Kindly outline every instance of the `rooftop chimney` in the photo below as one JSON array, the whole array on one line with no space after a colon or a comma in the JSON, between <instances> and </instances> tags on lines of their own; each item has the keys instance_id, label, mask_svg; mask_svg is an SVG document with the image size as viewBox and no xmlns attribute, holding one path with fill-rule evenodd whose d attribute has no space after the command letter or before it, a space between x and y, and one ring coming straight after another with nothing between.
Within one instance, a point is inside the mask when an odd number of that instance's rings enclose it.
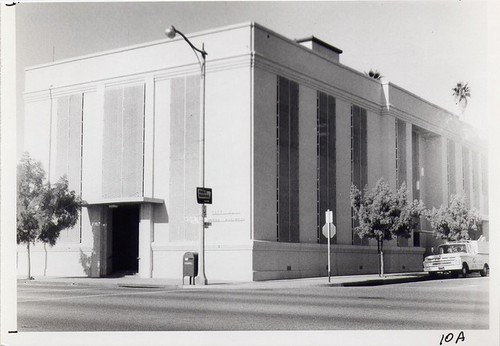
<instances>
[{"instance_id":1,"label":"rooftop chimney","mask_svg":"<svg viewBox=\"0 0 500 346\"><path fill-rule=\"evenodd\" d=\"M340 55L343 51L319 39L314 36L310 36L310 37L294 40L298 43L314 51L325 57L338 63Z\"/></svg>"}]
</instances>

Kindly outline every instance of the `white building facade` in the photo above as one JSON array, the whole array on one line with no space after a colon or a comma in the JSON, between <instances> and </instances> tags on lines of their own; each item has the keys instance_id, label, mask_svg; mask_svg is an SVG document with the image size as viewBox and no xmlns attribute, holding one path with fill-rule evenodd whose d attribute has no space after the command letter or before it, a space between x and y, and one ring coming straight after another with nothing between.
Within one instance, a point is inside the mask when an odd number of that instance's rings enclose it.
<instances>
[{"instance_id":1,"label":"white building facade","mask_svg":"<svg viewBox=\"0 0 500 346\"><path fill-rule=\"evenodd\" d=\"M339 63L341 51L315 38L293 41L252 22L190 35L189 39L197 46L205 45L207 56L206 95L206 186L213 189L213 204L207 206L210 226L206 231L206 272L208 279L246 281L326 275L327 249L321 230L326 209L332 209L337 230L332 247L332 275L377 273L377 243L359 239L353 232L349 193L351 184L372 187L381 176L394 188L405 182L412 197L422 199L427 207L440 206L453 194L466 194L469 205L479 209L484 218L483 233L488 234L487 146L454 115L393 84L377 81ZM36 245L32 250L32 275L97 277L126 272L149 278L182 278L183 253L198 250L201 208L196 199L196 187L200 185L200 67L192 50L180 37L32 67L26 70L25 112L25 150L43 163L51 181L67 174L70 186L85 202L78 226L63 232L55 247ZM424 248L436 245L424 221L420 230L409 239L396 239L385 246L385 272L421 271ZM18 273L27 272L26 249L18 247Z\"/></svg>"}]
</instances>

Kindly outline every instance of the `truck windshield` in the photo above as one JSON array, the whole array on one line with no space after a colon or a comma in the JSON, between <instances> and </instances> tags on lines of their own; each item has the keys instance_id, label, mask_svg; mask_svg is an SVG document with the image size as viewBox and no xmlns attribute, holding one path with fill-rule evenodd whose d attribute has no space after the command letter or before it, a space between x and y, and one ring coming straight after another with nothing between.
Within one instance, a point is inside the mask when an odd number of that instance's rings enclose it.
<instances>
[{"instance_id":1,"label":"truck windshield","mask_svg":"<svg viewBox=\"0 0 500 346\"><path fill-rule=\"evenodd\" d=\"M440 254L447 253L453 253L466 252L466 246L463 244L455 244L453 245L449 244L447 245L443 245L439 247L439 252Z\"/></svg>"}]
</instances>

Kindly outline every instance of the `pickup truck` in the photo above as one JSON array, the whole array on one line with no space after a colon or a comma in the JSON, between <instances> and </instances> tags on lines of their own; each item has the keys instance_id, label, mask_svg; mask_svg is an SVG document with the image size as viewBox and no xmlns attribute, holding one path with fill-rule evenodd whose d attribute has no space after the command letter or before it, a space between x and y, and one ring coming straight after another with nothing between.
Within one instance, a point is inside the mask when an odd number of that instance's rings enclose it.
<instances>
[{"instance_id":1,"label":"pickup truck","mask_svg":"<svg viewBox=\"0 0 500 346\"><path fill-rule=\"evenodd\" d=\"M435 276L439 273L451 273L452 277L457 277L461 274L464 278L470 273L475 271L479 272L481 276L487 276L489 273L489 257L488 242L480 238L476 241L466 240L462 241L448 242L438 246L438 253L425 257L423 264L424 271L429 273L430 276Z\"/></svg>"}]
</instances>

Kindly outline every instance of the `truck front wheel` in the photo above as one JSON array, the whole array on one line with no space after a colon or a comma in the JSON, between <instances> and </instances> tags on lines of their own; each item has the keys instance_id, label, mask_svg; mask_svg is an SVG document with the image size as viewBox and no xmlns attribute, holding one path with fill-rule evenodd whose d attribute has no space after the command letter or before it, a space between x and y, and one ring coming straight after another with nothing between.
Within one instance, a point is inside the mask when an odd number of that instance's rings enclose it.
<instances>
[{"instance_id":1,"label":"truck front wheel","mask_svg":"<svg viewBox=\"0 0 500 346\"><path fill-rule=\"evenodd\" d=\"M462 267L461 274L463 278L466 278L469 271L469 269L466 263L464 263Z\"/></svg>"}]
</instances>

